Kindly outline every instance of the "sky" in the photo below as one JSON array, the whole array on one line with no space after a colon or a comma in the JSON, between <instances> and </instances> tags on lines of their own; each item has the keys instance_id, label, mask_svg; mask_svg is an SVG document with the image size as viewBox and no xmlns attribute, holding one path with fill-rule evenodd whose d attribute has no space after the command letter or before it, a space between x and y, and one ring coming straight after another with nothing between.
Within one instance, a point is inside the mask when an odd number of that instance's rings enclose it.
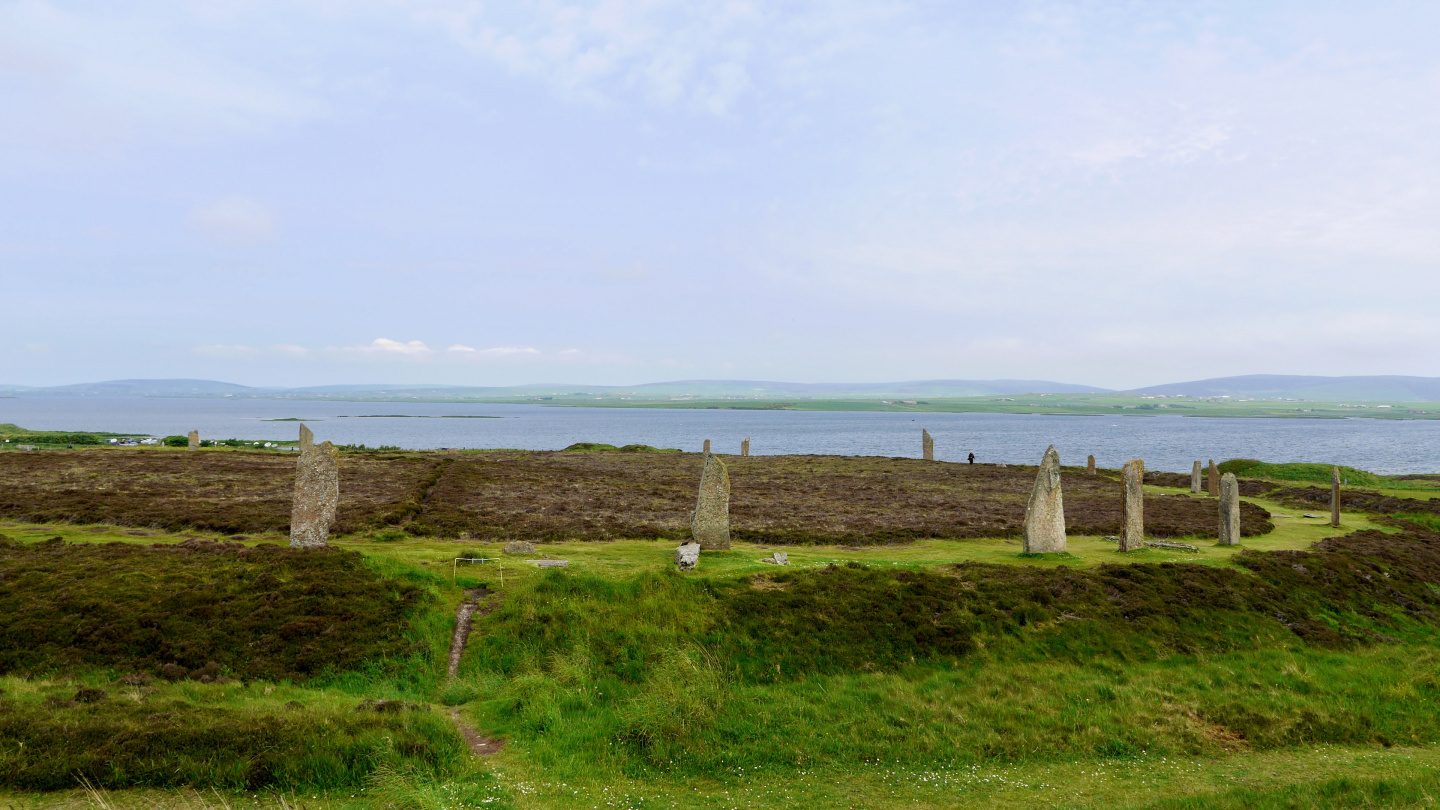
<instances>
[{"instance_id":1,"label":"sky","mask_svg":"<svg viewBox=\"0 0 1440 810\"><path fill-rule=\"evenodd\" d=\"M268 387L377 382L493 385L553 382L623 384L682 379L754 379L810 382L1023 378L1123 388L1233 374L1440 374L1440 5L1432 2L872 2L356 0L0 1L0 384L49 385L122 378L206 378Z\"/></svg>"}]
</instances>

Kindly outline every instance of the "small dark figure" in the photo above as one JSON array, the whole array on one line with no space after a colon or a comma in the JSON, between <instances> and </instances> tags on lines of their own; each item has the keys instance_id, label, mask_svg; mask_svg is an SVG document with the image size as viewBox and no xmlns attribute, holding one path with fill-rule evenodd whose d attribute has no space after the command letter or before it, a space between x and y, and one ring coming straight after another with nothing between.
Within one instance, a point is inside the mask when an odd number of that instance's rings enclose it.
<instances>
[{"instance_id":1,"label":"small dark figure","mask_svg":"<svg viewBox=\"0 0 1440 810\"><path fill-rule=\"evenodd\" d=\"M971 451L968 455L968 463L972 465L975 463L975 454Z\"/></svg>"}]
</instances>

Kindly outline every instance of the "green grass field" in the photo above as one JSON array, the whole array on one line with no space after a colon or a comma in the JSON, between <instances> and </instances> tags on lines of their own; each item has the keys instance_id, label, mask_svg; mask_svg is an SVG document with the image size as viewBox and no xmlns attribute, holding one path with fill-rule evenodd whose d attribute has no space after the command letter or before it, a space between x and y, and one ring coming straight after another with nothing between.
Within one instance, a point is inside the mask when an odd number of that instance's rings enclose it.
<instances>
[{"instance_id":1,"label":"green grass field","mask_svg":"<svg viewBox=\"0 0 1440 810\"><path fill-rule=\"evenodd\" d=\"M1246 499L1277 514L1274 530L1231 549L1194 537L1195 552L1154 548L1123 555L1102 536L1071 536L1068 555L1021 557L1015 538L929 539L864 547L735 545L730 552L706 552L695 573L673 572L673 541L545 542L530 559L568 559L569 567L545 570L479 540L366 533L335 539L341 553L320 566L271 554L182 555L154 574L124 567L148 545L225 539L197 530L183 535L102 525L8 523L0 531L23 547L16 562L0 564L0 587L34 587L33 596L12 605L12 629L43 603L102 618L67 633L137 626L166 611L195 645L189 669L214 659L214 682L119 679L169 660L140 639L78 657L65 653L64 633L6 630L15 648L0 686L0 808L81 807L398 807L1190 807L1432 806L1440 791L1440 621L1440 539L1373 513L1346 510L1339 529L1274 501ZM252 644L279 632L255 618L255 580L277 579L266 604L278 628L323 605L366 628L322 655L333 665L285 669L308 651L271 644L259 658L225 642ZM456 681L443 678L455 607L480 587L487 589ZM479 734L506 742L493 757L471 757L447 707ZM216 600L147 607L173 591L215 593ZM378 599L408 617L403 625L376 625ZM411 707L389 713L366 710L366 700L400 701ZM280 534L257 534L230 547L286 542ZM759 561L778 547L790 554L785 569ZM501 561L457 565L454 558L478 556ZM356 659L351 648L390 651ZM101 594L125 596L107 609Z\"/></svg>"}]
</instances>

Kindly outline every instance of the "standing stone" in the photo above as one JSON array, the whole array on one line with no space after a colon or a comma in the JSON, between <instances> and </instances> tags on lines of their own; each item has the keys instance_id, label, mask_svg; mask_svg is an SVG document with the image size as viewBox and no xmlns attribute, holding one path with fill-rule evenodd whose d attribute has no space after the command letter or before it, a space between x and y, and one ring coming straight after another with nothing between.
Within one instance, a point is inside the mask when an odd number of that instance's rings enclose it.
<instances>
[{"instance_id":1,"label":"standing stone","mask_svg":"<svg viewBox=\"0 0 1440 810\"><path fill-rule=\"evenodd\" d=\"M693 570L697 567L702 546L694 542L687 542L676 548L675 557L677 568L681 571L688 571Z\"/></svg>"},{"instance_id":2,"label":"standing stone","mask_svg":"<svg viewBox=\"0 0 1440 810\"><path fill-rule=\"evenodd\" d=\"M747 457L750 455L750 438L747 437L741 441L741 457Z\"/></svg>"},{"instance_id":3,"label":"standing stone","mask_svg":"<svg viewBox=\"0 0 1440 810\"><path fill-rule=\"evenodd\" d=\"M1123 513L1119 547L1122 552L1142 549L1145 547L1143 514L1144 504L1143 482L1144 466L1143 460L1136 459L1128 462L1122 467L1123 491Z\"/></svg>"},{"instance_id":4,"label":"standing stone","mask_svg":"<svg viewBox=\"0 0 1440 810\"><path fill-rule=\"evenodd\" d=\"M1220 526L1219 544L1226 546L1238 545L1240 541L1240 509L1238 481L1233 473L1225 473L1220 480L1219 491L1219 504Z\"/></svg>"},{"instance_id":5,"label":"standing stone","mask_svg":"<svg viewBox=\"0 0 1440 810\"><path fill-rule=\"evenodd\" d=\"M1338 467L1332 467L1331 519L1331 525L1338 528L1340 525L1340 497L1341 475Z\"/></svg>"},{"instance_id":6,"label":"standing stone","mask_svg":"<svg viewBox=\"0 0 1440 810\"><path fill-rule=\"evenodd\" d=\"M1024 524L1023 553L1049 553L1066 551L1066 537L1060 471L1060 458L1052 444L1043 456L1026 510Z\"/></svg>"},{"instance_id":7,"label":"standing stone","mask_svg":"<svg viewBox=\"0 0 1440 810\"><path fill-rule=\"evenodd\" d=\"M1191 492L1197 494L1201 492L1202 470L1202 465L1199 460L1195 460L1192 465L1191 480Z\"/></svg>"},{"instance_id":8,"label":"standing stone","mask_svg":"<svg viewBox=\"0 0 1440 810\"><path fill-rule=\"evenodd\" d=\"M933 439L926 429L922 429L922 458L926 461L934 461L934 444Z\"/></svg>"},{"instance_id":9,"label":"standing stone","mask_svg":"<svg viewBox=\"0 0 1440 810\"><path fill-rule=\"evenodd\" d=\"M1087 457L1087 473L1092 475L1096 473L1096 461L1094 455L1092 454Z\"/></svg>"},{"instance_id":10,"label":"standing stone","mask_svg":"<svg viewBox=\"0 0 1440 810\"><path fill-rule=\"evenodd\" d=\"M1219 495L1220 476L1218 468L1213 459L1209 460L1208 475L1208 488L1210 496L1215 497Z\"/></svg>"},{"instance_id":11,"label":"standing stone","mask_svg":"<svg viewBox=\"0 0 1440 810\"><path fill-rule=\"evenodd\" d=\"M315 446L312 433L303 423L300 427L300 454L295 482L292 510L290 546L294 548L322 547L327 545L329 530L335 519L338 506L339 489L338 474L338 453L329 440Z\"/></svg>"},{"instance_id":12,"label":"standing stone","mask_svg":"<svg viewBox=\"0 0 1440 810\"><path fill-rule=\"evenodd\" d=\"M190 451L198 450L199 446L199 435L198 430L192 430L187 434L188 442L187 446Z\"/></svg>"},{"instance_id":13,"label":"standing stone","mask_svg":"<svg viewBox=\"0 0 1440 810\"><path fill-rule=\"evenodd\" d=\"M728 550L730 546L730 535L728 517L730 486L726 465L717 456L707 453L701 478L695 511L692 515L692 538L704 550Z\"/></svg>"},{"instance_id":14,"label":"standing stone","mask_svg":"<svg viewBox=\"0 0 1440 810\"><path fill-rule=\"evenodd\" d=\"M711 453L711 439L705 439L703 447L703 452L707 454L707 455Z\"/></svg>"}]
</instances>

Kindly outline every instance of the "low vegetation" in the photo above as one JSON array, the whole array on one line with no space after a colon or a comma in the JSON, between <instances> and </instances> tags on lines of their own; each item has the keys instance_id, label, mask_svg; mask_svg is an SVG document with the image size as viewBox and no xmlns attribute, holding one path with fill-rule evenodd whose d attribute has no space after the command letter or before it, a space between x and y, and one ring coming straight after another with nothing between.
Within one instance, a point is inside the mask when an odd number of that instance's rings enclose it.
<instances>
[{"instance_id":1,"label":"low vegetation","mask_svg":"<svg viewBox=\"0 0 1440 810\"><path fill-rule=\"evenodd\" d=\"M1215 522L1214 499L1153 491L1146 497L1147 528L1193 538L1200 549L1115 553L1102 536L1119 525L1119 484L1110 472L1064 471L1072 555L1021 556L1014 540L1035 469L817 457L729 458L736 549L705 554L697 572L673 571L672 544L693 504L698 455L591 446L552 453L352 453L341 460L366 502L334 549L310 553L216 535L204 540L148 529L12 524L0 546L0 788L59 798L81 778L141 807L181 796L189 807L304 803L305 807L922 806L1268 807L1423 801L1437 783L1410 763L1440 761L1440 534L1411 488L1349 489L1341 530L1315 519L1266 517L1309 488L1245 478L1247 544L1239 550L1199 541ZM97 488L92 514L147 516L174 508L187 522L206 519L183 498L275 518L270 498L286 504L293 459L239 451L128 450L8 455L81 460L35 466L0 460L0 476L42 502ZM443 677L456 605L473 594L480 602L457 680ZM499 553L498 540L556 538L534 556L569 559L570 568L540 569ZM471 756L464 733L505 740L503 751L484 760ZM794 543L788 568L759 563L778 542ZM25 810L51 801L3 793L0 803ZM461 568L450 581L454 557L505 559ZM1150 480L1154 486L1188 488L1188 476ZM1253 762L1266 780L1231 778ZM11 520L49 508L31 502Z\"/></svg>"},{"instance_id":2,"label":"low vegetation","mask_svg":"<svg viewBox=\"0 0 1440 810\"><path fill-rule=\"evenodd\" d=\"M1331 484L1334 466L1314 463L1269 463L1251 459L1235 459L1221 462L1218 467L1220 473L1232 473L1241 478L1259 478L1282 481ZM1340 470L1343 481L1348 486L1373 487L1384 485L1384 477L1350 467L1340 466Z\"/></svg>"},{"instance_id":3,"label":"low vegetation","mask_svg":"<svg viewBox=\"0 0 1440 810\"><path fill-rule=\"evenodd\" d=\"M73 788L79 778L106 788L199 786L223 789L322 790L363 786L378 770L399 768L436 776L454 776L467 770L469 755L449 720L427 707L402 701L384 704L381 711L349 695L266 685L165 684L130 678L120 681L75 683L0 678L0 786L43 791Z\"/></svg>"},{"instance_id":4,"label":"low vegetation","mask_svg":"<svg viewBox=\"0 0 1440 810\"><path fill-rule=\"evenodd\" d=\"M411 535L500 540L558 541L687 536L703 457L639 446L578 445L560 452L491 451L458 453L355 452L341 455L342 486L337 535L400 527ZM732 535L737 539L760 543L873 545L929 538L1019 537L1036 468L943 464L901 458L812 456L730 457ZM63 521L244 534L287 531L295 459L262 451L104 450L0 455L0 516L35 521ZM1071 469L1065 475L1066 524L1072 533L1105 535L1119 532L1121 489L1115 478ZM1214 503L1181 495L1156 495L1146 498L1147 529L1156 537L1215 537L1218 526ZM1242 505L1242 535L1257 536L1273 529L1264 509Z\"/></svg>"},{"instance_id":5,"label":"low vegetation","mask_svg":"<svg viewBox=\"0 0 1440 810\"><path fill-rule=\"evenodd\" d=\"M0 674L44 675L82 670L142 673L172 680L189 678L282 679L300 681L381 664L400 668L408 655L429 656L429 649L409 637L407 628L432 595L415 581L383 576L359 554L333 549L312 553L265 544L254 546L193 540L177 544L68 544L60 540L25 544L0 538Z\"/></svg>"}]
</instances>

